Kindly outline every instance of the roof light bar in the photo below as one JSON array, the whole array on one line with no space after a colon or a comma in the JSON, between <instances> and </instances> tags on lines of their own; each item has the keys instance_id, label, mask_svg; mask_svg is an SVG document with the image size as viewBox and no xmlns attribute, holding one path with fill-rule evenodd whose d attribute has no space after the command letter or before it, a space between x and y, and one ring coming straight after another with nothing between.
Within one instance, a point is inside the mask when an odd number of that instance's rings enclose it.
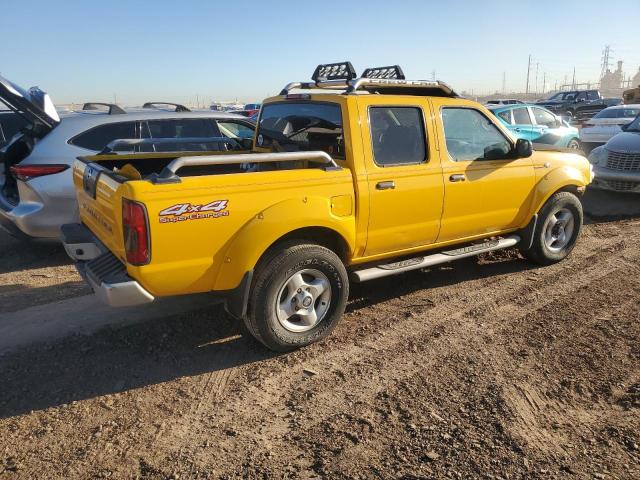
<instances>
[{"instance_id":1,"label":"roof light bar","mask_svg":"<svg viewBox=\"0 0 640 480\"><path fill-rule=\"evenodd\" d=\"M347 62L342 62L330 64L322 64L317 66L312 76L314 82L330 80L352 80L357 76L354 68L350 62L346 61Z\"/></svg>"},{"instance_id":2,"label":"roof light bar","mask_svg":"<svg viewBox=\"0 0 640 480\"><path fill-rule=\"evenodd\" d=\"M392 65L394 66L377 67L373 67L365 69L361 76L362 78L377 79L399 79L404 80L405 76L400 66L398 65Z\"/></svg>"}]
</instances>

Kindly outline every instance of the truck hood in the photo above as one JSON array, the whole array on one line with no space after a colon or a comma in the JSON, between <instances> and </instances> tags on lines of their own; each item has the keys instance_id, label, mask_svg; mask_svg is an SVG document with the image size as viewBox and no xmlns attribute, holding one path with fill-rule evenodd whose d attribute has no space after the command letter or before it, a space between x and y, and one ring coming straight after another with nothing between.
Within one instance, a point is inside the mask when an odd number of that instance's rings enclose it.
<instances>
[{"instance_id":1,"label":"truck hood","mask_svg":"<svg viewBox=\"0 0 640 480\"><path fill-rule=\"evenodd\" d=\"M611 151L626 153L627 152L640 153L640 132L621 132L613 137L606 143L605 148Z\"/></svg>"},{"instance_id":2,"label":"truck hood","mask_svg":"<svg viewBox=\"0 0 640 480\"><path fill-rule=\"evenodd\" d=\"M6 104L9 108L22 116L32 125L35 136L41 138L54 128L60 123L60 119L49 96L37 87L32 87L27 91L18 86L0 75L0 101Z\"/></svg>"}]
</instances>

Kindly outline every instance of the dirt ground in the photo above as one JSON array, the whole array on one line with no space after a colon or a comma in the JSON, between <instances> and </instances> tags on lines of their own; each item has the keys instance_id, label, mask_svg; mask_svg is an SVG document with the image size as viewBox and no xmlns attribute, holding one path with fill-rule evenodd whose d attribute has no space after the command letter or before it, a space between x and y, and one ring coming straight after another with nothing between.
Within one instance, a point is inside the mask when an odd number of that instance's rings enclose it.
<instances>
[{"instance_id":1,"label":"dirt ground","mask_svg":"<svg viewBox=\"0 0 640 480\"><path fill-rule=\"evenodd\" d=\"M106 328L90 336L70 336L53 343L22 348L0 358L0 479L27 478L494 478L533 478L640 479L640 197L587 193L587 225L570 259L545 269L533 267L512 250L354 287L344 320L327 341L287 355L275 355L258 345L217 305L157 320ZM88 293L58 246L31 246L0 235L0 315L37 303L51 304L55 316L55 301Z\"/></svg>"}]
</instances>

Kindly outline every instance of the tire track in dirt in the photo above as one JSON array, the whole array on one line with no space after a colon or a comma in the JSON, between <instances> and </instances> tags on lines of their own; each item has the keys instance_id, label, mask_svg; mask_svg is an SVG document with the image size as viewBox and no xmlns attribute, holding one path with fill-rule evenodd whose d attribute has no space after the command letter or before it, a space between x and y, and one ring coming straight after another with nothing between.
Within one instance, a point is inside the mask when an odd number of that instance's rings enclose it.
<instances>
[{"instance_id":1,"label":"tire track in dirt","mask_svg":"<svg viewBox=\"0 0 640 480\"><path fill-rule=\"evenodd\" d=\"M416 332L422 337L430 338L438 327L446 327L446 336L455 337L468 325L463 320L479 320L507 314L512 310L520 313L520 318L541 307L538 302L540 298L547 298L545 305L574 292L625 265L616 259L625 248L625 241L614 238L603 241L597 238L581 249L592 247L590 252L582 252L570 263L542 270L541 279L533 290L529 287L525 272L511 275L508 280L516 284L498 297L490 295L495 286L505 282L505 278L475 280L470 282L472 287L479 282L488 284L472 292L463 289L454 300L448 297L448 304L427 310L429 317L434 318L444 317L442 321L425 325L422 317L401 320L402 325L386 328L381 340L375 332L361 344L344 349L342 344L328 352L324 352L320 363L309 363L312 367L322 371L331 371L331 365L349 365L349 360L355 358L359 359L345 375L349 376L364 365L377 365L373 358L395 349L409 340L416 344ZM281 405L286 401L281 392L291 390L292 385L300 382L300 375L293 375L286 368L266 381L262 382L255 388L242 397L243 402L250 401L261 408L239 423L251 425L260 418L273 417L280 420L280 424L269 427L278 432L287 430L286 421L281 420L288 410ZM390 369L388 364L376 381L367 384L366 389L353 392L355 396L370 396L386 382L397 380L402 372L411 374L417 368L427 368L426 364L412 359L406 360L402 358L396 358ZM342 385L324 385L323 392L313 396L316 415L328 413L335 405L336 390L340 390ZM228 403L225 409L228 413L219 413L220 420L226 420L238 410ZM569 275L580 272L581 282L564 282ZM594 259L604 262L611 258L615 259L604 271ZM442 343L441 338L439 352L451 351L454 346ZM391 300L385 303L391 307L402 302ZM406 334L407 326L416 328L410 336ZM481 303L481 308L475 307L464 309L465 305L471 305ZM522 304L526 304L529 299L532 306L523 310ZM453 315L446 315L452 310L461 310ZM415 296L415 292L404 297L409 297ZM563 276L555 275L560 270ZM538 290L543 282L542 291ZM632 260L638 256L631 255ZM347 323L351 320L347 315Z\"/></svg>"}]
</instances>

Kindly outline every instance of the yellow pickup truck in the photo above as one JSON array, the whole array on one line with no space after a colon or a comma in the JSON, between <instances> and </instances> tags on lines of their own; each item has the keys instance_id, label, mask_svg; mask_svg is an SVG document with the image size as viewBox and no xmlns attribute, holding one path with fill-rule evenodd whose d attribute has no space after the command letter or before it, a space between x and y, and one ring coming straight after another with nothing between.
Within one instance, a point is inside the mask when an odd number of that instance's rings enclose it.
<instances>
[{"instance_id":1,"label":"yellow pickup truck","mask_svg":"<svg viewBox=\"0 0 640 480\"><path fill-rule=\"evenodd\" d=\"M406 80L399 66L366 69L359 78L350 63L319 65L310 82L289 83L279 95L263 102L252 150L196 153L101 154L76 160L73 172L82 223L62 227L62 241L81 273L101 299L114 306L138 305L166 296L212 292L223 298L228 312L241 319L256 338L272 350L285 351L315 342L329 334L343 315L351 282L363 282L515 246L528 258L542 265L563 260L573 250L584 219L579 198L593 177L588 161L574 151L540 150L526 140L517 140L480 104L461 98L443 82Z\"/></svg>"}]
</instances>

